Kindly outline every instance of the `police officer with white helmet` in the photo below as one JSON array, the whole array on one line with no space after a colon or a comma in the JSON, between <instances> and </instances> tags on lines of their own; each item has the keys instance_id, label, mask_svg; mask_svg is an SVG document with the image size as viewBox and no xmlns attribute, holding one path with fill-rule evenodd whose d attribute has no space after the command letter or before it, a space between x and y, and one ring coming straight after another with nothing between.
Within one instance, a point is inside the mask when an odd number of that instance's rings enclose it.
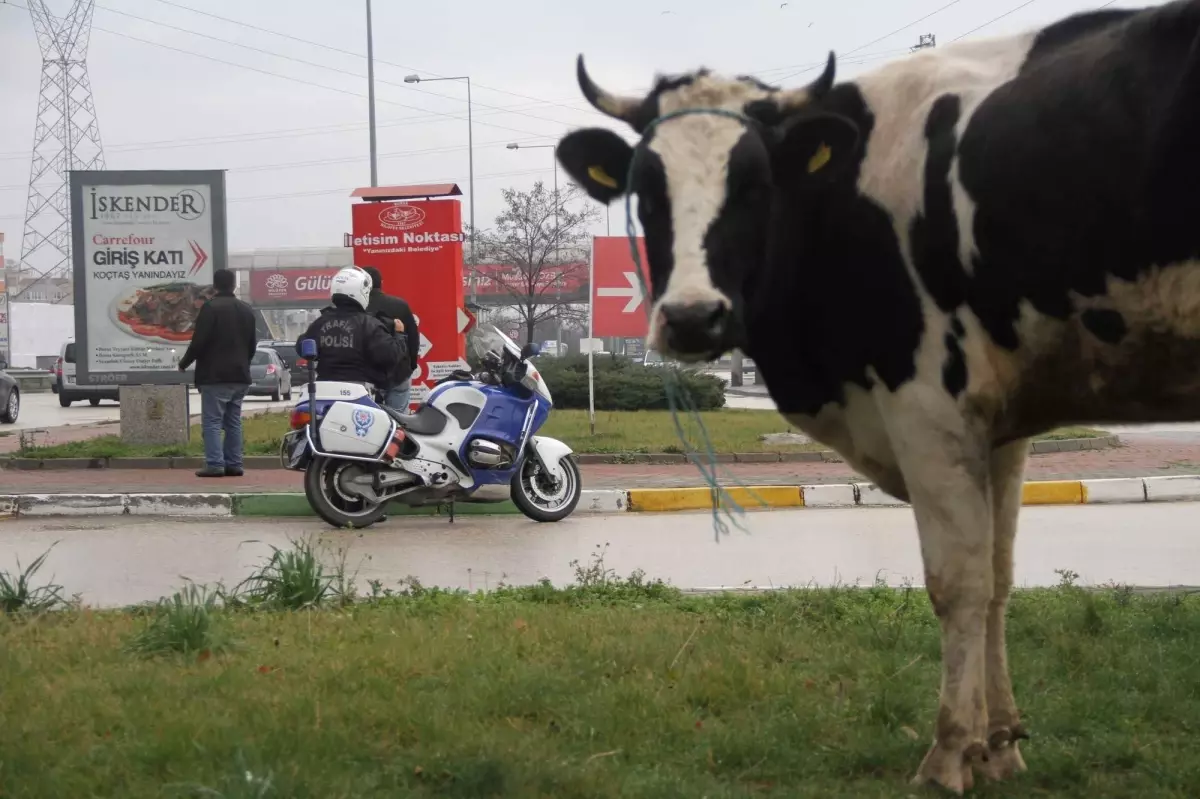
<instances>
[{"instance_id":1,"label":"police officer with white helmet","mask_svg":"<svg viewBox=\"0 0 1200 799\"><path fill-rule=\"evenodd\" d=\"M389 329L382 321L366 312L372 287L371 277L358 266L342 268L331 281L331 305L321 310L321 314L297 340L297 351L301 340L312 339L317 343L317 379L323 381L357 382L377 387L387 386L391 367L407 353L407 343L402 322L395 320L393 329Z\"/></svg>"}]
</instances>

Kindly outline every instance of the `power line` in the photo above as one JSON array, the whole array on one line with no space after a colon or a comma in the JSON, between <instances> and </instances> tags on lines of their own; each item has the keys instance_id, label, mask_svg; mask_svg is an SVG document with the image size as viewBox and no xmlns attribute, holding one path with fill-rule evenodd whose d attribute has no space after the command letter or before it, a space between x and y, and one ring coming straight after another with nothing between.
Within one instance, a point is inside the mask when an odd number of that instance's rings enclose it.
<instances>
[{"instance_id":1,"label":"power line","mask_svg":"<svg viewBox=\"0 0 1200 799\"><path fill-rule=\"evenodd\" d=\"M341 133L351 133L367 129L367 123L344 123L336 125L305 127L200 137L123 143L116 145L106 145L105 152L133 150L174 149L183 147L212 146ZM427 123L431 117L412 116L398 118L378 123L376 127L397 127ZM0 161L9 160L28 159L28 151L11 151L6 153L0 153ZM553 134L544 134L538 138L552 138Z\"/></svg>"},{"instance_id":2,"label":"power line","mask_svg":"<svg viewBox=\"0 0 1200 799\"><path fill-rule=\"evenodd\" d=\"M978 31L1038 1L1039 0L1027 0L1027 1L980 25L952 39L951 42L957 41ZM1112 4L1116 0L1110 0L1110 2L1099 8Z\"/></svg>"},{"instance_id":3,"label":"power line","mask_svg":"<svg viewBox=\"0 0 1200 799\"><path fill-rule=\"evenodd\" d=\"M347 70L245 44L221 37L203 33L97 4L98 9L186 34L236 47L265 55L290 61L307 66L330 71L364 80L366 76ZM405 84L379 78L377 82L436 97L462 103L463 99ZM521 111L475 102L474 106L524 116L561 125L570 124L560 120L536 115ZM572 108L575 113L585 113L588 109Z\"/></svg>"},{"instance_id":4,"label":"power line","mask_svg":"<svg viewBox=\"0 0 1200 799\"><path fill-rule=\"evenodd\" d=\"M839 58L856 53L906 30L960 3L963 0L953 0L935 10L892 31L842 54ZM817 66L811 66L777 79L779 83L818 68ZM1033 2L1037 0L1029 0Z\"/></svg>"},{"instance_id":5,"label":"power line","mask_svg":"<svg viewBox=\"0 0 1200 799\"><path fill-rule=\"evenodd\" d=\"M321 159L281 163L264 164L244 167L231 167L224 170L230 173L246 173L287 169L295 169L336 164L358 163L364 161L367 155L349 157ZM380 154L379 159L394 159L455 152L467 149L465 145L460 146L447 146L414 150L403 150ZM476 147L485 147L511 143L513 139L505 139L479 143ZM27 189L27 184L0 186L0 191L14 191ZM544 137L520 140L521 145L538 140Z\"/></svg>"},{"instance_id":6,"label":"power line","mask_svg":"<svg viewBox=\"0 0 1200 799\"><path fill-rule=\"evenodd\" d=\"M824 66L826 62L825 58L818 61L812 61L769 68L754 70L749 73L762 79L769 73L776 72L784 72L801 68L805 70ZM887 50L875 51L859 55L856 59L873 60L877 58L900 54L909 52L909 48L893 48Z\"/></svg>"},{"instance_id":7,"label":"power line","mask_svg":"<svg viewBox=\"0 0 1200 799\"><path fill-rule=\"evenodd\" d=\"M184 54L309 86L362 99L367 99L366 95L351 90L339 88L292 76L219 58L205 54L168 45L97 26L92 26L95 30L164 49ZM419 111L459 121L465 121L465 117L411 105L383 98L377 98L378 102ZM531 136L544 136L545 134L528 131L488 122L482 122L478 124ZM29 10L25 6L11 2L5 2L0 6Z\"/></svg>"},{"instance_id":8,"label":"power line","mask_svg":"<svg viewBox=\"0 0 1200 799\"><path fill-rule=\"evenodd\" d=\"M366 59L365 54L306 39L272 29L266 28L198 9L168 0L156 0L160 3L224 22L293 41L299 43L358 58ZM494 92L536 101L545 104L559 106L576 111L587 109L574 108L559 102L545 100L532 96L475 83L476 87ZM424 72L435 77L446 77L435 72L424 70L414 66L401 64L376 58L376 63L407 70L418 73Z\"/></svg>"},{"instance_id":9,"label":"power line","mask_svg":"<svg viewBox=\"0 0 1200 799\"><path fill-rule=\"evenodd\" d=\"M288 193L237 197L228 198L228 202L247 202L302 198L343 193L347 194L358 187L342 187L340 188L313 190ZM550 168L533 169L493 173L475 176L476 181L550 173ZM434 183L460 182L464 179L460 177L452 178L440 177L438 178L414 179L415 183L421 184Z\"/></svg>"}]
</instances>

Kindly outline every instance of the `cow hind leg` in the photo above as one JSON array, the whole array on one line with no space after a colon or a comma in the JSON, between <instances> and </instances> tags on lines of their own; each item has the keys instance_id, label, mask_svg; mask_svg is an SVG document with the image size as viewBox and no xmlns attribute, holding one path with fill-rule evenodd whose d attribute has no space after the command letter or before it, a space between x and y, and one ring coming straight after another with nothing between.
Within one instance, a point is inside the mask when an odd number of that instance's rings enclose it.
<instances>
[{"instance_id":1,"label":"cow hind leg","mask_svg":"<svg viewBox=\"0 0 1200 799\"><path fill-rule=\"evenodd\" d=\"M921 764L913 782L935 784L959 795L973 784L972 764L987 758L986 652L988 611L993 589L992 499L988 445L963 432L945 429L948 413L936 422L928 416L924 425L898 416L895 430L889 430L896 445L918 528L927 590L942 630L942 676L934 742Z\"/></svg>"},{"instance_id":2,"label":"cow hind leg","mask_svg":"<svg viewBox=\"0 0 1200 799\"><path fill-rule=\"evenodd\" d=\"M986 762L979 764L982 775L991 780L1004 780L1024 771L1026 767L1017 742L1026 735L1022 727L1012 688L1006 653L1006 610L1013 579L1013 552L1021 501L1025 465L1029 442L1020 439L994 451L991 458L991 472L993 496L993 558L994 592L988 610L986 660L987 681L986 694L989 721L988 732L989 753Z\"/></svg>"}]
</instances>

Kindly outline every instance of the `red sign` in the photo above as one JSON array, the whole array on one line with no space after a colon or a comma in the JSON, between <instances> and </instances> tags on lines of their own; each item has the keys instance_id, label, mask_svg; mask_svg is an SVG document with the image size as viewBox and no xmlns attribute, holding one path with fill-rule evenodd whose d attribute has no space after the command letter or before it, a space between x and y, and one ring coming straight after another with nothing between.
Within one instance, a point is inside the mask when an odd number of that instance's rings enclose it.
<instances>
[{"instance_id":1,"label":"red sign","mask_svg":"<svg viewBox=\"0 0 1200 799\"><path fill-rule=\"evenodd\" d=\"M339 272L338 268L297 269L255 269L250 271L250 300L255 305L276 305L283 306L299 304L309 305L314 303L327 304L330 298L331 278Z\"/></svg>"},{"instance_id":2,"label":"red sign","mask_svg":"<svg viewBox=\"0 0 1200 799\"><path fill-rule=\"evenodd\" d=\"M460 320L464 302L462 245L461 204L456 199L426 201L386 202L364 202L352 205L352 234L346 237L345 245L353 248L355 265L374 266L381 274L385 293L403 297L409 304L417 318L421 339L418 366L413 378L413 404L419 403L435 382L460 366L465 357L465 338Z\"/></svg>"},{"instance_id":3,"label":"red sign","mask_svg":"<svg viewBox=\"0 0 1200 799\"><path fill-rule=\"evenodd\" d=\"M477 264L474 269L476 285L475 292L482 296L528 296L530 292L530 276L517 266L506 264ZM588 266L585 262L542 267L534 277L533 293L553 295L556 291L566 295L580 294L586 290L588 275ZM464 287L468 294L471 290L470 274L464 274Z\"/></svg>"},{"instance_id":4,"label":"red sign","mask_svg":"<svg viewBox=\"0 0 1200 799\"><path fill-rule=\"evenodd\" d=\"M645 296L632 256L628 239L624 236L614 237L594 237L593 242L593 265L594 275L592 288L593 320L592 325L593 335L597 337L644 337L648 334L649 298ZM649 276L643 238L639 237L638 244L645 285L649 289Z\"/></svg>"}]
</instances>

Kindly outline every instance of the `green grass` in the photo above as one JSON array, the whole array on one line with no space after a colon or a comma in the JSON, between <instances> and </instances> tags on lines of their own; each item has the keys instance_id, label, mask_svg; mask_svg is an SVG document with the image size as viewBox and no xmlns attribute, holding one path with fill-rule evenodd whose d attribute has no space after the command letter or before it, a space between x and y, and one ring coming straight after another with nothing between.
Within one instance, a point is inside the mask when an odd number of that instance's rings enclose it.
<instances>
[{"instance_id":1,"label":"green grass","mask_svg":"<svg viewBox=\"0 0 1200 799\"><path fill-rule=\"evenodd\" d=\"M554 410L540 434L561 439L579 453L680 453L684 451L668 411L600 412L596 414L596 433L592 436L586 410ZM700 414L714 448L719 452L799 451L825 449L817 444L786 445L766 444L760 439L763 434L785 432L793 429L775 411L761 410L725 409ZM189 445L182 447L144 447L127 445L116 435L44 447L30 447L20 451L24 456L47 458L87 458L203 455L199 425L194 425ZM249 455L277 455L280 438L288 430L288 415L282 411L245 417L243 424L245 453ZM1040 438L1053 439L1095 437L1106 433L1088 428L1072 427L1056 431ZM694 424L684 418L682 423L693 443L700 441Z\"/></svg>"},{"instance_id":2,"label":"green grass","mask_svg":"<svg viewBox=\"0 0 1200 799\"><path fill-rule=\"evenodd\" d=\"M24 621L0 616L0 789L5 797L160 796L302 797L807 797L837 799L922 796L907 785L931 735L939 670L938 629L923 592L880 588L782 592L753 596L689 597L639 574L621 580L604 566L602 552L577 570L576 586L560 590L545 584L472 595L425 589L414 583L398 594L373 584L373 597L348 605L332 597L303 611L222 610L207 591L184 593L150 610L100 612L72 609ZM1193 669L1200 656L1200 598L1180 595L1139 595L1118 588L1092 594L1065 584L1058 589L1018 593L1010 610L1010 656L1019 699L1034 737L1023 748L1032 771L1015 782L976 790L980 797L1189 797L1200 782L1200 695ZM282 570L307 569L302 557Z\"/></svg>"},{"instance_id":3,"label":"green grass","mask_svg":"<svg viewBox=\"0 0 1200 799\"><path fill-rule=\"evenodd\" d=\"M220 607L221 592L212 590L205 586L189 583L168 598L163 598L148 609L149 622L130 637L125 647L128 652L145 657L152 657L173 654L205 658L228 651L234 643L225 636L217 612Z\"/></svg>"},{"instance_id":4,"label":"green grass","mask_svg":"<svg viewBox=\"0 0 1200 799\"><path fill-rule=\"evenodd\" d=\"M1085 427L1073 426L1058 429L1049 433L1036 437L1036 440L1060 440L1093 438L1111 435L1106 431Z\"/></svg>"},{"instance_id":5,"label":"green grass","mask_svg":"<svg viewBox=\"0 0 1200 799\"><path fill-rule=\"evenodd\" d=\"M42 585L35 585L35 579L57 542L23 568L17 558L15 572L4 571L0 573L0 612L7 614L36 614L61 608L68 603L62 586L52 581Z\"/></svg>"}]
</instances>

